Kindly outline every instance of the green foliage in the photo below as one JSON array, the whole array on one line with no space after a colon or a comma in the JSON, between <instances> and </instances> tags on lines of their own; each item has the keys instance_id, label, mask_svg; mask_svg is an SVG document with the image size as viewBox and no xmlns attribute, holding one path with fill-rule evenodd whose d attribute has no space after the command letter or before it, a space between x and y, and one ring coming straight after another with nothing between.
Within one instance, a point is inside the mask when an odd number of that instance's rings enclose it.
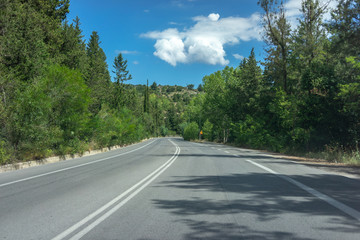
<instances>
[{"instance_id":1,"label":"green foliage","mask_svg":"<svg viewBox=\"0 0 360 240\"><path fill-rule=\"evenodd\" d=\"M203 134L204 139L208 139L206 140L212 141L213 139L213 124L207 119L204 124L202 128Z\"/></svg>"},{"instance_id":2,"label":"green foliage","mask_svg":"<svg viewBox=\"0 0 360 240\"><path fill-rule=\"evenodd\" d=\"M82 31L80 28L80 20L77 16L76 18L70 26L67 21L64 22L62 27L63 29L63 38L64 40L60 51L63 56L61 61L63 65L64 65L71 69L77 69L85 76L87 75L88 65L88 61L86 51L86 45L83 39Z\"/></svg>"},{"instance_id":3,"label":"green foliage","mask_svg":"<svg viewBox=\"0 0 360 240\"><path fill-rule=\"evenodd\" d=\"M160 128L160 132L161 136L165 137L166 136L168 135L169 131L169 129L164 125L163 124Z\"/></svg>"},{"instance_id":4,"label":"green foliage","mask_svg":"<svg viewBox=\"0 0 360 240\"><path fill-rule=\"evenodd\" d=\"M125 105L126 97L126 93L124 90L124 82L132 79L132 77L130 73L129 75L129 70L127 70L127 60L124 59L121 53L120 52L116 58L115 56L114 62L114 66L115 71L112 72L115 73L115 83L114 90L115 90L114 94L113 107L119 109Z\"/></svg>"},{"instance_id":5,"label":"green foliage","mask_svg":"<svg viewBox=\"0 0 360 240\"><path fill-rule=\"evenodd\" d=\"M34 84L28 86L22 91L17 93L16 101L12 107L11 122L12 136L12 140L22 154L18 157L25 158L41 158L52 154L53 150L57 149L62 145L66 145L74 139L83 139L88 117L88 104L90 100L88 96L88 89L80 73L58 65L48 66L43 77L34 80Z\"/></svg>"},{"instance_id":6,"label":"green foliage","mask_svg":"<svg viewBox=\"0 0 360 240\"><path fill-rule=\"evenodd\" d=\"M268 47L265 49L268 55L264 64L266 68L266 75L272 83L277 87L282 87L285 92L289 91L289 74L288 70L291 40L290 29L290 24L286 18L284 2L282 0L281 2L273 0L259 0L258 3L264 11L263 16L264 35L264 39Z\"/></svg>"},{"instance_id":7,"label":"green foliage","mask_svg":"<svg viewBox=\"0 0 360 240\"><path fill-rule=\"evenodd\" d=\"M156 91L158 87L157 83L156 82L152 82L154 83L150 86L151 90Z\"/></svg>"},{"instance_id":8,"label":"green foliage","mask_svg":"<svg viewBox=\"0 0 360 240\"><path fill-rule=\"evenodd\" d=\"M8 143L5 141L1 139L0 140L0 165L10 163L11 161L12 150Z\"/></svg>"},{"instance_id":9,"label":"green foliage","mask_svg":"<svg viewBox=\"0 0 360 240\"><path fill-rule=\"evenodd\" d=\"M282 146L279 143L268 131L265 126L265 122L261 119L255 119L248 115L247 115L244 121L240 121L239 123L234 124L235 132L235 140L239 145L249 146L257 148L269 148L276 151L280 150Z\"/></svg>"},{"instance_id":10,"label":"green foliage","mask_svg":"<svg viewBox=\"0 0 360 240\"><path fill-rule=\"evenodd\" d=\"M147 83L144 94L144 105L143 103L144 109L144 113L149 113L150 109L149 93L148 81L147 79Z\"/></svg>"},{"instance_id":11,"label":"green foliage","mask_svg":"<svg viewBox=\"0 0 360 240\"><path fill-rule=\"evenodd\" d=\"M92 124L95 129L94 136L94 140L99 147L110 147L110 146L127 144L135 142L147 137L146 132L140 120L133 116L130 111L124 108L120 111L111 109L106 105L104 106L95 118Z\"/></svg>"},{"instance_id":12,"label":"green foliage","mask_svg":"<svg viewBox=\"0 0 360 240\"><path fill-rule=\"evenodd\" d=\"M197 123L195 122L191 122L184 128L184 132L183 136L184 140L190 141L191 140L195 140L199 138L199 128Z\"/></svg>"},{"instance_id":13,"label":"green foliage","mask_svg":"<svg viewBox=\"0 0 360 240\"><path fill-rule=\"evenodd\" d=\"M97 32L93 31L91 35L87 46L86 51L88 62L87 66L88 66L85 77L85 81L87 85L91 90L90 94L92 99L92 102L90 106L90 111L94 114L101 110L101 105L105 103L111 102L115 98L111 98L112 94L108 93L112 91L110 80L110 75L108 70L108 66L106 62L106 56L104 52L100 46L100 38Z\"/></svg>"},{"instance_id":14,"label":"green foliage","mask_svg":"<svg viewBox=\"0 0 360 240\"><path fill-rule=\"evenodd\" d=\"M46 41L47 33L44 29L44 25L47 26L46 19L28 2L22 3L18 1L8 1L1 7L0 12L2 34L0 34L1 70L24 82L29 81L40 74L45 62L49 60L49 45Z\"/></svg>"}]
</instances>

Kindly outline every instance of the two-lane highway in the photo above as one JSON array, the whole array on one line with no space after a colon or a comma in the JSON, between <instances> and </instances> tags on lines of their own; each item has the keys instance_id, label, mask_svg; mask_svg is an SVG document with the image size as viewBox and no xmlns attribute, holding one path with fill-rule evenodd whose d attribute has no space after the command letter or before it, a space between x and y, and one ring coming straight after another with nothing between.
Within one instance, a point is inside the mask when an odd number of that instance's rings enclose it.
<instances>
[{"instance_id":1,"label":"two-lane highway","mask_svg":"<svg viewBox=\"0 0 360 240\"><path fill-rule=\"evenodd\" d=\"M121 149L82 158L11 172L0 174L0 239L253 239L360 239L360 181L333 174L288 161L271 157L259 152L216 144L186 142L179 138L161 138L150 140Z\"/></svg>"}]
</instances>

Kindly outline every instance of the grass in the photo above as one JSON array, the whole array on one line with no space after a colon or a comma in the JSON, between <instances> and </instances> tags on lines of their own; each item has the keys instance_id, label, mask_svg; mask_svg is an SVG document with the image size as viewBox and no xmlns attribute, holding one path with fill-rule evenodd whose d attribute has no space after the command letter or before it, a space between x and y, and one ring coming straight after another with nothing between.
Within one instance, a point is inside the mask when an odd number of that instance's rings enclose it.
<instances>
[{"instance_id":1,"label":"grass","mask_svg":"<svg viewBox=\"0 0 360 240\"><path fill-rule=\"evenodd\" d=\"M342 163L347 165L351 165L360 166L360 153L358 150L349 152L339 151L332 151L324 150L326 151L318 152L310 152L305 154L305 157L321 159L323 159L329 162L336 163Z\"/></svg>"}]
</instances>

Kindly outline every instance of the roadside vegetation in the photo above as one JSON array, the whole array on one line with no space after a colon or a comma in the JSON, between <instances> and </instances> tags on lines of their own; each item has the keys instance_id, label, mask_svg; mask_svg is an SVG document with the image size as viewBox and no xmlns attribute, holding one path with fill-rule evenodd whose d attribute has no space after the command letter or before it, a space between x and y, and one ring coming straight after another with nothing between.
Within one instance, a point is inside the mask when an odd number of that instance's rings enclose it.
<instances>
[{"instance_id":1,"label":"roadside vegetation","mask_svg":"<svg viewBox=\"0 0 360 240\"><path fill-rule=\"evenodd\" d=\"M267 44L265 50L267 54L264 62L258 63L254 50L235 68L227 67L203 78L204 94L198 95L188 105L183 117L189 125L185 130L195 130L194 122L200 127L195 131L203 130L203 137L208 140L234 143L241 146L311 157L322 158L332 162L339 162L360 165L360 154L359 150L360 130L360 0L341 0L336 10L332 12L332 21L324 23L322 19L327 10L327 4L323 5L317 0L303 0L302 5L302 15L295 29L291 29L282 1L260 0L259 5L263 11L264 40ZM184 131L184 138L197 139L198 135Z\"/></svg>"},{"instance_id":2,"label":"roadside vegetation","mask_svg":"<svg viewBox=\"0 0 360 240\"><path fill-rule=\"evenodd\" d=\"M184 107L199 91L192 85L188 87L176 86L158 86L155 81L150 85L131 85L131 74L127 69L127 61L120 53L114 60L113 66L115 78L111 79L106 61L106 57L101 47L100 37L96 31L92 33L89 41L85 42L82 35L80 19L69 20L66 16L69 11L69 0L42 1L38 0L3 0L0 5L0 164L44 158L49 156L82 153L88 150L132 143L148 137L180 134L180 113L184 111Z\"/></svg>"},{"instance_id":3,"label":"roadside vegetation","mask_svg":"<svg viewBox=\"0 0 360 240\"><path fill-rule=\"evenodd\" d=\"M69 20L66 16L69 11L69 0L44 1L40 0L3 0L0 7L0 164L39 159L50 156L80 153L93 149L128 144L153 136L181 135L187 140L197 140L201 130L203 139L248 147L298 155L324 158L330 161L360 164L359 142L360 138L360 0L340 0L337 9L332 12L332 21L323 23L322 19L328 8L317 0L304 0L302 4L302 15L296 28L292 29L286 16L283 1L259 0L259 6L263 12L263 21L266 58L264 62L258 63L254 49L236 68L227 67L203 78L203 83L196 88L192 83L184 86L162 86L153 81L144 85L131 85L131 74L127 69L127 60L120 54L114 59L113 66L115 78L111 79L99 35L95 30L86 43L82 34L80 19Z\"/></svg>"}]
</instances>

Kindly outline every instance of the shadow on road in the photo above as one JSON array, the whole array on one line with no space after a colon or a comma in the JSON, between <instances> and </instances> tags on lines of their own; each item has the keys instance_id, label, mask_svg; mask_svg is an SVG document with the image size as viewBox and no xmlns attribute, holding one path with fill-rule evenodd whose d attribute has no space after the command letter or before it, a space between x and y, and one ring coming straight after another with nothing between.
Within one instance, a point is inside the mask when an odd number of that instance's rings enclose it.
<instances>
[{"instance_id":1,"label":"shadow on road","mask_svg":"<svg viewBox=\"0 0 360 240\"><path fill-rule=\"evenodd\" d=\"M330 205L272 174L262 173L241 174L180 177L173 177L174 181L165 181L156 186L171 189L188 190L199 193L208 192L223 196L220 200L212 200L215 198L206 199L203 193L189 199L184 198L175 200L170 198L153 200L153 204L157 207L180 217L185 224L192 230L183 238L190 239L304 239L294 233L275 229L271 231L260 231L251 228L249 224L243 224L248 220L241 216L251 216L256 224L265 225L274 220L281 222L283 217L290 215L302 222L301 218L318 217L325 217L326 221L312 227L311 231L320 231L349 234L360 234L360 226L359 222L344 214ZM333 175L309 175L305 176L288 176L305 184L317 181L319 186L329 183L328 187L334 195L347 201L352 206L359 206L360 193L359 188L354 189L354 185L348 185L336 184L344 181L341 176L337 177ZM215 220L218 215L228 215L241 220L230 224L220 223ZM196 220L198 215L208 215L207 220ZM334 228L328 226L337 226Z\"/></svg>"}]
</instances>

